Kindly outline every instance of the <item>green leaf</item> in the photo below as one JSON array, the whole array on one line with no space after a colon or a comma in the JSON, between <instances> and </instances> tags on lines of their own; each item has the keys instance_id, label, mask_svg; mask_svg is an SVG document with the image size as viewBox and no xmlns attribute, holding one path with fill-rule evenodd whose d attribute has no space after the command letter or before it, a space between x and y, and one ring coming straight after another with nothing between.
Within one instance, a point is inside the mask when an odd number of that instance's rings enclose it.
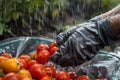
<instances>
[{"instance_id":1,"label":"green leaf","mask_svg":"<svg viewBox=\"0 0 120 80\"><path fill-rule=\"evenodd\" d=\"M41 7L42 5L42 0L32 0L35 6Z\"/></svg>"},{"instance_id":2,"label":"green leaf","mask_svg":"<svg viewBox=\"0 0 120 80\"><path fill-rule=\"evenodd\" d=\"M20 15L19 12L13 12L12 15L13 15L13 19L16 20L18 19Z\"/></svg>"},{"instance_id":3,"label":"green leaf","mask_svg":"<svg viewBox=\"0 0 120 80\"><path fill-rule=\"evenodd\" d=\"M5 25L0 23L0 35L3 35L3 30L4 32Z\"/></svg>"}]
</instances>

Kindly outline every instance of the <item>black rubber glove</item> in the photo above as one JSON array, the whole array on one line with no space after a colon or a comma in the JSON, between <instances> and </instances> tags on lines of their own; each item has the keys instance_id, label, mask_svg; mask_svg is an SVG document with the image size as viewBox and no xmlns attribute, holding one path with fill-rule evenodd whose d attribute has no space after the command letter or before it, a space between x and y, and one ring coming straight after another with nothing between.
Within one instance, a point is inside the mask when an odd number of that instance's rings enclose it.
<instances>
[{"instance_id":1,"label":"black rubber glove","mask_svg":"<svg viewBox=\"0 0 120 80\"><path fill-rule=\"evenodd\" d=\"M108 45L115 41L116 41L116 37L112 31L108 21L108 19L103 19L105 20L101 20L95 23L96 22L89 22L83 25L82 26L82 27L76 29L74 33L67 39L63 45L61 45L59 50L53 55L52 55L50 59L57 64L61 65L62 66L74 66L79 65L85 62L90 60L91 59L96 55L99 50L100 49L104 47L106 45Z\"/></svg>"},{"instance_id":2,"label":"black rubber glove","mask_svg":"<svg viewBox=\"0 0 120 80\"><path fill-rule=\"evenodd\" d=\"M97 16L93 18L84 23L80 24L69 29L65 31L60 33L60 34L57 35L56 40L56 41L59 46L63 44L69 37L69 35L70 37L72 33L73 34L76 30L76 29L85 25L89 22L95 22L100 20L100 18L101 17Z\"/></svg>"}]
</instances>

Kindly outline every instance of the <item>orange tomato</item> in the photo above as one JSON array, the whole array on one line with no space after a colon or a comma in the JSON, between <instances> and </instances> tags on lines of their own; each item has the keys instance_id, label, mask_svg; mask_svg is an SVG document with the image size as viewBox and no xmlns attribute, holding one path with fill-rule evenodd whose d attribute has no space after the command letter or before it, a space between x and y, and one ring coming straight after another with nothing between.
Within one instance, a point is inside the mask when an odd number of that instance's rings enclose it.
<instances>
[{"instance_id":1,"label":"orange tomato","mask_svg":"<svg viewBox=\"0 0 120 80\"><path fill-rule=\"evenodd\" d=\"M18 72L20 69L20 65L17 59L15 58L9 58L11 59L7 59L3 64L3 69L4 69L6 73L13 72Z\"/></svg>"},{"instance_id":2,"label":"orange tomato","mask_svg":"<svg viewBox=\"0 0 120 80\"><path fill-rule=\"evenodd\" d=\"M20 80L32 80L32 78L26 77L25 77Z\"/></svg>"},{"instance_id":3,"label":"orange tomato","mask_svg":"<svg viewBox=\"0 0 120 80\"><path fill-rule=\"evenodd\" d=\"M31 75L29 71L30 70L22 69L17 73L19 74L21 78L23 78L27 77L32 79Z\"/></svg>"}]
</instances>

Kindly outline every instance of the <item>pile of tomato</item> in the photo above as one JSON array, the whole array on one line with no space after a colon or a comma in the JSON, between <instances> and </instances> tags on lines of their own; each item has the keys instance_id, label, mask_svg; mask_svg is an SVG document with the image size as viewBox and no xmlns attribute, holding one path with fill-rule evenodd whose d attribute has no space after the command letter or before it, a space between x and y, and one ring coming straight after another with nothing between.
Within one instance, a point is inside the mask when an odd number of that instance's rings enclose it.
<instances>
[{"instance_id":1,"label":"pile of tomato","mask_svg":"<svg viewBox=\"0 0 120 80\"><path fill-rule=\"evenodd\" d=\"M55 66L50 63L48 63L49 61L49 57L53 54L54 54L55 51L59 49L56 43L55 42L51 42L50 45L44 44L39 44L36 49L37 50L28 55L26 54L19 55L18 57L14 57L9 53L5 52L0 55L0 80L90 80L88 76L87 75L83 75L77 76L77 74L75 72L71 71L68 72L64 70L59 70L54 67ZM98 80L107 80L105 79L95 79Z\"/></svg>"}]
</instances>

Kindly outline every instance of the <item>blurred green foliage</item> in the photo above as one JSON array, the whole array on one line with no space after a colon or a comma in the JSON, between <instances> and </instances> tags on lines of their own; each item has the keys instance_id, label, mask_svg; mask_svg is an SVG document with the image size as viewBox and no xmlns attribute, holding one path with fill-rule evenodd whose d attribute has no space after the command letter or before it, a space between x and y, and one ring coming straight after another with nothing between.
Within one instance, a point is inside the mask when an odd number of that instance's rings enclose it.
<instances>
[{"instance_id":1,"label":"blurred green foliage","mask_svg":"<svg viewBox=\"0 0 120 80\"><path fill-rule=\"evenodd\" d=\"M32 26L34 25L29 25L30 24L29 20L26 18L28 17L32 15L32 16L38 25L41 21L42 24L44 22L42 17L46 16L45 17L45 20L49 22L49 24L53 24L53 18L55 23L57 20L59 21L57 22L61 22L58 19L60 19L60 15L61 15L63 19L64 17L65 11L70 7L68 6L70 2L74 2L74 0L0 0L0 36L4 36L5 33L9 33L10 35L14 36L15 33L12 33L15 31L12 31L17 29L19 30L20 28L24 29L25 27L25 25ZM120 0L101 0L102 5L104 10L102 11L107 11L105 10L110 9L116 5L120 2ZM98 0L79 0L77 1L85 4L87 3L87 5L93 5L91 4L95 2ZM12 29L16 27L17 27L16 29ZM40 14L40 18L39 16ZM28 23L26 23L27 21ZM16 32L18 32L17 30Z\"/></svg>"}]
</instances>

